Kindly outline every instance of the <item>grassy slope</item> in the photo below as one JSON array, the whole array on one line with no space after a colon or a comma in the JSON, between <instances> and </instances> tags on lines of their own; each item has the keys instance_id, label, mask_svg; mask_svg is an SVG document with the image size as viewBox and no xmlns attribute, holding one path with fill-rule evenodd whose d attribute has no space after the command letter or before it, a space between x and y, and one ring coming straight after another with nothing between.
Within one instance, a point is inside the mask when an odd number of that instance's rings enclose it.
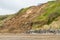
<instances>
[{"instance_id":1,"label":"grassy slope","mask_svg":"<svg viewBox=\"0 0 60 40\"><path fill-rule=\"evenodd\" d=\"M52 21L53 22L56 18L60 16L60 2L56 2L52 1L53 2L48 2L49 6L48 6L44 9L45 11L46 12L42 13L42 15L35 18L35 22L42 21L43 22L47 22L45 24L49 25L49 23L50 25ZM33 26L33 29L37 29L41 28L44 24L41 26L39 25L42 24L42 23L38 24L34 24Z\"/></svg>"}]
</instances>

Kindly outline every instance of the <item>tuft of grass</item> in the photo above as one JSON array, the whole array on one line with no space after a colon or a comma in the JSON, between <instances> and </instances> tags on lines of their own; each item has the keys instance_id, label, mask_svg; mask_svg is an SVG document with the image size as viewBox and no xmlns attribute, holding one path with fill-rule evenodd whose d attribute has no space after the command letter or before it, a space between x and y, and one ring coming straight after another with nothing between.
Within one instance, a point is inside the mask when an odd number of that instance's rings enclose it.
<instances>
[{"instance_id":1,"label":"tuft of grass","mask_svg":"<svg viewBox=\"0 0 60 40\"><path fill-rule=\"evenodd\" d=\"M19 11L16 15L22 14L23 13L27 11L30 7L26 8L23 8L20 10Z\"/></svg>"}]
</instances>

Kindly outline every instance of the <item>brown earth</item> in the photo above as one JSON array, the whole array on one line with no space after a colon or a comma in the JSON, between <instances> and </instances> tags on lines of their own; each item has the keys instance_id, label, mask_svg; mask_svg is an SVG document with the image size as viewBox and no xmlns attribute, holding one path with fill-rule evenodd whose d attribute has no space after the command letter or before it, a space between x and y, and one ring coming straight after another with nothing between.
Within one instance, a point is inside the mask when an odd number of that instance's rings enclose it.
<instances>
[{"instance_id":1,"label":"brown earth","mask_svg":"<svg viewBox=\"0 0 60 40\"><path fill-rule=\"evenodd\" d=\"M32 20L36 17L40 15L41 15L42 11L43 12L45 11L43 9L47 6L49 5L46 3L41 5L35 6L30 7L27 11L23 12L23 13L13 17L13 18L6 20L4 22L3 26L0 30L0 32L19 32L17 33L21 32L19 33L25 32L31 29L32 27Z\"/></svg>"}]
</instances>

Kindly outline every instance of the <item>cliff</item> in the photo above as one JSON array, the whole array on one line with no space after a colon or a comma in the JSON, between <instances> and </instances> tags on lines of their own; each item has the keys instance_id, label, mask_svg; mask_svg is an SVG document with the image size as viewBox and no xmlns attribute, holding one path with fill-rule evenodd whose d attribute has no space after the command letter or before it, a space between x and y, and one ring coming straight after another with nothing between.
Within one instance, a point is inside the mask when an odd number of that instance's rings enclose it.
<instances>
[{"instance_id":1,"label":"cliff","mask_svg":"<svg viewBox=\"0 0 60 40\"><path fill-rule=\"evenodd\" d=\"M19 12L15 14L11 17L12 16L5 18L7 19L4 19L0 28L0 32L4 32L17 33L23 33L27 32L31 30L45 30L54 29L52 30L60 29L60 22L59 24L60 20L60 3L56 1L52 1L39 5L35 6L31 6L27 8L22 8Z\"/></svg>"}]
</instances>

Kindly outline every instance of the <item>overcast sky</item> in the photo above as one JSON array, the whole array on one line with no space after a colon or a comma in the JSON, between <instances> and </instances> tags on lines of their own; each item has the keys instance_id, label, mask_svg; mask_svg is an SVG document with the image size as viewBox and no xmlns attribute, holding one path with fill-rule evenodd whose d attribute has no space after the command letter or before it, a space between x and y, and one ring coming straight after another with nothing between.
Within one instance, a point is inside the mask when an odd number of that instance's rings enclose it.
<instances>
[{"instance_id":1,"label":"overcast sky","mask_svg":"<svg viewBox=\"0 0 60 40\"><path fill-rule=\"evenodd\" d=\"M37 5L41 3L44 3L51 0L0 0L0 15L12 14L15 13L22 8L34 5Z\"/></svg>"}]
</instances>

